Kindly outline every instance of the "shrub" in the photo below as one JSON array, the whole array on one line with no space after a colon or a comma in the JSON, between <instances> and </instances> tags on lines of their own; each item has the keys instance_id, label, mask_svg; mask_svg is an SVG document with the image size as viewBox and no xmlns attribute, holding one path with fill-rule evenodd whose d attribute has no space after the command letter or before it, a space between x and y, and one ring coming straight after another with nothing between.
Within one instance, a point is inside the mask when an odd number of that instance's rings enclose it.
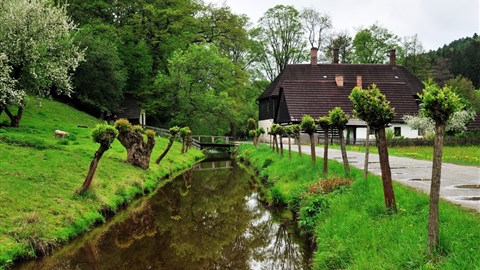
<instances>
[{"instance_id":1,"label":"shrub","mask_svg":"<svg viewBox=\"0 0 480 270\"><path fill-rule=\"evenodd\" d=\"M127 131L132 129L132 125L131 124L127 119L121 118L114 123L114 127L120 132L127 132Z\"/></svg>"},{"instance_id":2,"label":"shrub","mask_svg":"<svg viewBox=\"0 0 480 270\"><path fill-rule=\"evenodd\" d=\"M321 180L318 182L311 184L308 190L309 193L314 194L327 194L332 192L343 187L347 187L351 185L352 181L350 178L335 178L333 179L327 179Z\"/></svg>"},{"instance_id":3,"label":"shrub","mask_svg":"<svg viewBox=\"0 0 480 270\"><path fill-rule=\"evenodd\" d=\"M145 132L145 135L148 137L153 137L151 138L155 137L156 133L152 130L151 129L147 129Z\"/></svg>"},{"instance_id":4,"label":"shrub","mask_svg":"<svg viewBox=\"0 0 480 270\"><path fill-rule=\"evenodd\" d=\"M118 135L118 131L113 127L109 125L105 124L99 124L95 126L95 127L92 131L92 138L94 142L99 143L105 145L110 145Z\"/></svg>"},{"instance_id":5,"label":"shrub","mask_svg":"<svg viewBox=\"0 0 480 270\"><path fill-rule=\"evenodd\" d=\"M327 210L329 207L329 201L325 196L321 195L314 195L309 198L303 202L303 206L300 209L300 219L298 223L299 227L303 229L307 234L313 234L318 220L317 215L323 211Z\"/></svg>"}]
</instances>

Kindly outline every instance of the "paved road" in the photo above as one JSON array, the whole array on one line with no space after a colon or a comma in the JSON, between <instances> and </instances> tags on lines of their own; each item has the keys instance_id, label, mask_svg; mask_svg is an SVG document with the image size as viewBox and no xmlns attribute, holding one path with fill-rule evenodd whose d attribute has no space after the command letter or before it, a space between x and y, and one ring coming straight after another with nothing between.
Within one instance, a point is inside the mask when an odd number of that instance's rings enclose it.
<instances>
[{"instance_id":1,"label":"paved road","mask_svg":"<svg viewBox=\"0 0 480 270\"><path fill-rule=\"evenodd\" d=\"M480 167L455 165L447 163L442 163L442 171L440 197L444 199L467 208L473 209L480 212L480 189L468 188L460 188L460 186L467 185L480 185ZM430 181L432 170L432 162L402 157L399 157L389 156L392 177L395 181L407 186L409 186L428 194L430 190ZM364 153L358 152L348 151L347 154L350 165L364 170ZM377 175L381 175L378 154L370 154L369 161L369 172ZM341 151L336 149L329 149L329 159L333 159L342 162ZM323 158L323 147L316 147L316 155ZM302 146L302 152L310 155L310 150L309 146ZM292 150L298 151L297 147L292 145Z\"/></svg>"}]
</instances>

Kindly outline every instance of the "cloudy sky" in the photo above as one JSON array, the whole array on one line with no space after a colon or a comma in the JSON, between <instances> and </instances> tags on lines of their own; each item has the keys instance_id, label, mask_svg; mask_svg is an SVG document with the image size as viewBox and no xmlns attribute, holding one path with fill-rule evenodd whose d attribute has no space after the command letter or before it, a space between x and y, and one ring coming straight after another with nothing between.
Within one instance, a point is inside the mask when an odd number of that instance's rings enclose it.
<instances>
[{"instance_id":1,"label":"cloudy sky","mask_svg":"<svg viewBox=\"0 0 480 270\"><path fill-rule=\"evenodd\" d=\"M222 0L204 0L208 2L216 3L220 5L224 4L230 7L234 13L247 15L255 24L266 10L278 4L287 5L292 5L299 10L305 7L312 7L323 13L329 14L332 18L334 28L338 30L347 30L353 36L359 26L367 27L377 22L391 31L401 37L417 34L426 50L435 49L463 37L471 36L475 33L480 34L480 0L349 0Z\"/></svg>"}]
</instances>

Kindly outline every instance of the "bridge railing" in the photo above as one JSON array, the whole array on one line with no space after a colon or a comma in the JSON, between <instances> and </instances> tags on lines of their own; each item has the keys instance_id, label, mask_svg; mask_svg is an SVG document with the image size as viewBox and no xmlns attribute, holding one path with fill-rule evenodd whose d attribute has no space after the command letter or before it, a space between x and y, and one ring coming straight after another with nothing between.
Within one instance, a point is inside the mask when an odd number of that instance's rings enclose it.
<instances>
[{"instance_id":1,"label":"bridge railing","mask_svg":"<svg viewBox=\"0 0 480 270\"><path fill-rule=\"evenodd\" d=\"M225 144L229 144L233 142L234 138L235 137L224 136L220 136L202 135L194 135L191 137L201 143L210 143L215 144L213 143Z\"/></svg>"}]
</instances>

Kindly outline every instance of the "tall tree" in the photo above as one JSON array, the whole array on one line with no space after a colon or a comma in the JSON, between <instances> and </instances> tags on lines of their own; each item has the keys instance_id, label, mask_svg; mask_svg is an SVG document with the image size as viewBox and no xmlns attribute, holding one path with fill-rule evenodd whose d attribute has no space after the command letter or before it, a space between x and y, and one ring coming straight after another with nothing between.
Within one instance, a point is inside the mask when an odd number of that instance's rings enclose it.
<instances>
[{"instance_id":1,"label":"tall tree","mask_svg":"<svg viewBox=\"0 0 480 270\"><path fill-rule=\"evenodd\" d=\"M188 125L198 133L223 134L232 132L232 127L240 122L247 122L243 119L239 120L239 112L245 99L245 91L246 73L230 60L219 55L217 49L213 44L207 45L190 45L188 50L177 50L168 63L168 73L160 72L156 78L155 87L148 96L151 100L147 110L162 117L172 125Z\"/></svg>"},{"instance_id":2,"label":"tall tree","mask_svg":"<svg viewBox=\"0 0 480 270\"><path fill-rule=\"evenodd\" d=\"M438 250L439 240L439 199L442 163L442 154L444 135L446 123L453 114L463 108L463 104L458 96L451 88L447 86L440 88L430 80L426 83L422 93L419 95L422 101L421 108L421 113L425 116L432 119L435 123L435 134L434 149L430 195L429 219L428 226L428 245L431 253Z\"/></svg>"},{"instance_id":3,"label":"tall tree","mask_svg":"<svg viewBox=\"0 0 480 270\"><path fill-rule=\"evenodd\" d=\"M68 94L72 93L71 74L83 58L83 51L76 46L73 41L75 26L67 15L64 7L54 6L50 0L4 0L0 7L0 33L2 37L0 41L0 52L7 56L6 63L13 70L10 74L12 80L16 81L15 87L16 97L26 93L38 97L50 96L52 90L59 94ZM11 121L11 126L18 127L24 111L24 102L20 100L20 104L10 104L18 107L17 114L13 114L8 106L4 108Z\"/></svg>"},{"instance_id":4,"label":"tall tree","mask_svg":"<svg viewBox=\"0 0 480 270\"><path fill-rule=\"evenodd\" d=\"M345 171L348 174L350 174L350 169L348 160L347 155L345 142L344 131L347 123L349 119L349 116L339 107L334 107L329 113L329 120L331 127L337 128L339 135L340 142L343 162Z\"/></svg>"},{"instance_id":5,"label":"tall tree","mask_svg":"<svg viewBox=\"0 0 480 270\"><path fill-rule=\"evenodd\" d=\"M340 63L351 63L353 54L352 39L349 35L347 31L341 31L332 35L327 41L327 43L324 49L324 52L327 59L334 59L334 50L338 49L339 53L339 59Z\"/></svg>"},{"instance_id":6,"label":"tall tree","mask_svg":"<svg viewBox=\"0 0 480 270\"><path fill-rule=\"evenodd\" d=\"M11 77L12 68L8 64L7 57L4 53L0 53L0 116L3 111L7 105L12 105L16 106L20 105L25 95L24 91L15 89L16 80Z\"/></svg>"},{"instance_id":7,"label":"tall tree","mask_svg":"<svg viewBox=\"0 0 480 270\"><path fill-rule=\"evenodd\" d=\"M307 52L305 51L306 43L303 37L302 25L300 21L300 13L292 6L276 5L275 7L268 9L264 15L260 19L258 23L258 28L252 33L258 43L257 52L257 62L264 71L268 80L273 81L277 75L281 73L287 64L298 63L307 58Z\"/></svg>"},{"instance_id":8,"label":"tall tree","mask_svg":"<svg viewBox=\"0 0 480 270\"><path fill-rule=\"evenodd\" d=\"M391 172L388 155L387 140L385 132L385 128L393 119L395 113L393 108L390 107L390 102L386 100L385 95L381 94L379 89L375 84L371 84L366 90L356 86L352 91L349 97L353 104L354 112L357 117L367 122L369 126L375 130L377 146L379 155L383 186L385 205L390 211L396 212L396 204L392 181Z\"/></svg>"},{"instance_id":9,"label":"tall tree","mask_svg":"<svg viewBox=\"0 0 480 270\"><path fill-rule=\"evenodd\" d=\"M304 132L308 134L310 138L311 154L311 158L313 163L316 163L315 142L314 135L316 131L317 127L317 126L314 119L309 115L304 115L302 119L300 126L300 127Z\"/></svg>"},{"instance_id":10,"label":"tall tree","mask_svg":"<svg viewBox=\"0 0 480 270\"><path fill-rule=\"evenodd\" d=\"M429 69L430 71L430 65L428 57L425 52L423 45L419 39L417 33L416 35L404 37L401 45L402 49L401 51L403 55L400 56L398 62L401 64L420 79L424 80L428 79Z\"/></svg>"},{"instance_id":11,"label":"tall tree","mask_svg":"<svg viewBox=\"0 0 480 270\"><path fill-rule=\"evenodd\" d=\"M395 48L399 48L399 38L394 34L387 29L380 25L376 23L371 26L367 28L360 29L355 36L353 41L353 45L355 53L353 60L356 63L371 63L378 64L385 63L388 58L388 54L389 50Z\"/></svg>"},{"instance_id":12,"label":"tall tree","mask_svg":"<svg viewBox=\"0 0 480 270\"><path fill-rule=\"evenodd\" d=\"M320 13L319 11L312 8L304 8L301 12L300 16L303 22L303 25L308 35L308 40L312 48L317 48L321 52L323 52L328 35L328 31L332 29L332 21L330 15Z\"/></svg>"},{"instance_id":13,"label":"tall tree","mask_svg":"<svg viewBox=\"0 0 480 270\"><path fill-rule=\"evenodd\" d=\"M477 112L480 112L480 90L476 90L471 80L460 75L447 81L446 85L450 86L462 99L463 103L467 104Z\"/></svg>"},{"instance_id":14,"label":"tall tree","mask_svg":"<svg viewBox=\"0 0 480 270\"><path fill-rule=\"evenodd\" d=\"M80 48L84 48L86 52L85 61L81 63L75 72L73 80L76 91L73 96L84 103L91 105L102 111L117 111L119 105L123 100L124 90L127 78L127 73L118 48L118 39L115 28L106 24L96 24L94 25L84 25L81 29L81 35L76 35L76 41Z\"/></svg>"}]
</instances>

